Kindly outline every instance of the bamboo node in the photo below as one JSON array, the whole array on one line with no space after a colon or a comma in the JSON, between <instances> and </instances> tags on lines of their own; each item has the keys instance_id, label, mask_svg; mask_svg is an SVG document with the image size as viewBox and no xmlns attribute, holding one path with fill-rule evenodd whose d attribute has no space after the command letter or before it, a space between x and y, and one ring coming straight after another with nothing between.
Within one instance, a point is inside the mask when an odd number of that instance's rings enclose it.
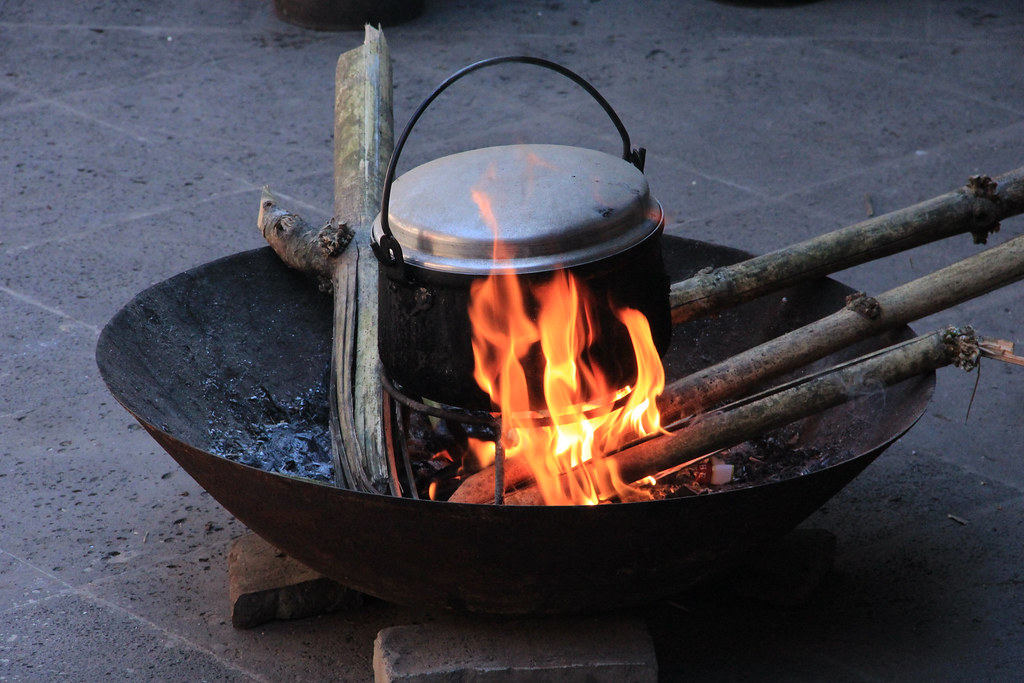
<instances>
[{"instance_id":1,"label":"bamboo node","mask_svg":"<svg viewBox=\"0 0 1024 683\"><path fill-rule=\"evenodd\" d=\"M998 199L997 191L998 185L991 177L983 175L975 175L968 178L967 189L976 197L992 200L994 201Z\"/></svg>"},{"instance_id":2,"label":"bamboo node","mask_svg":"<svg viewBox=\"0 0 1024 683\"><path fill-rule=\"evenodd\" d=\"M970 372L977 367L981 357L980 341L975 330L970 326L960 327L949 327L943 333L943 342L952 364L961 369Z\"/></svg>"},{"instance_id":3,"label":"bamboo node","mask_svg":"<svg viewBox=\"0 0 1024 683\"><path fill-rule=\"evenodd\" d=\"M978 205L974 207L974 220L980 226L970 231L973 238L974 244L986 244L988 235L998 232L1001 224L993 217L991 208L984 205ZM997 192L998 183L988 176L982 175L977 175L969 177L966 188L973 197L994 202L999 202L1000 198Z\"/></svg>"},{"instance_id":4,"label":"bamboo node","mask_svg":"<svg viewBox=\"0 0 1024 683\"><path fill-rule=\"evenodd\" d=\"M846 297L846 308L867 318L873 320L879 318L881 314L881 305L875 298L867 295L863 292L856 292Z\"/></svg>"},{"instance_id":5,"label":"bamboo node","mask_svg":"<svg viewBox=\"0 0 1024 683\"><path fill-rule=\"evenodd\" d=\"M971 230L971 234L973 239L973 243L981 245L987 244L987 237L991 234L998 233L1001 227L999 221L994 221L986 224L979 228ZM979 218L983 218L983 216L979 216Z\"/></svg>"}]
</instances>

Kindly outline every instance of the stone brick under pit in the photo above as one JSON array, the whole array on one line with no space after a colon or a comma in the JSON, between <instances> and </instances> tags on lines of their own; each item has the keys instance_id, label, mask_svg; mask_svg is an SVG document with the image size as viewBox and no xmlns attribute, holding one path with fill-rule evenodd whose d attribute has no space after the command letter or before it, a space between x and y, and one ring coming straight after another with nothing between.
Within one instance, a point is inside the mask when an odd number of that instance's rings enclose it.
<instances>
[{"instance_id":1,"label":"stone brick under pit","mask_svg":"<svg viewBox=\"0 0 1024 683\"><path fill-rule=\"evenodd\" d=\"M658 669L653 643L642 619L611 616L589 618L538 620L479 621L475 620L389 627L380 631L374 645L374 671L376 683L430 683L455 680L464 682L511 683L542 681L558 683L652 683L657 680Z\"/></svg>"}]
</instances>

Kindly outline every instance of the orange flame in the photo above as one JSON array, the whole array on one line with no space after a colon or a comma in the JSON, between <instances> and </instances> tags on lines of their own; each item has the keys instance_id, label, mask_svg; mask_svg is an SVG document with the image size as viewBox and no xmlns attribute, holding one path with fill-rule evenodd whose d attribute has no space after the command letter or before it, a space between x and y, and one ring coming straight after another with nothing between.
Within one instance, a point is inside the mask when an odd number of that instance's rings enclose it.
<instances>
[{"instance_id":1,"label":"orange flame","mask_svg":"<svg viewBox=\"0 0 1024 683\"><path fill-rule=\"evenodd\" d=\"M556 271L549 281L532 285L515 275L494 273L473 283L469 308L475 366L474 378L502 414L502 444L507 458L522 458L531 470L545 504L595 504L613 497L629 496L633 491L619 476L607 454L629 441L660 430L660 417L655 400L664 388L664 372L645 316L632 308L613 310L630 335L636 357L637 376L632 386L613 386L606 372L585 360L602 340L596 333L595 312L601 303L567 270ZM474 189L473 197L482 215L495 232L495 259L505 249L497 238L497 224L486 195ZM543 368L528 368L539 344Z\"/></svg>"}]
</instances>

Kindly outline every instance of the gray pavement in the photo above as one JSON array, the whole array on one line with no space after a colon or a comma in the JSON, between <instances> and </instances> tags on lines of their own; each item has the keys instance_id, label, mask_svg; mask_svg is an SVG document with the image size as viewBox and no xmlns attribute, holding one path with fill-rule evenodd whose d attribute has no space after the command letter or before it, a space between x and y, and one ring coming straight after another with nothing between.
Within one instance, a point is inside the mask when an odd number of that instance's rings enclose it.
<instances>
[{"instance_id":1,"label":"gray pavement","mask_svg":"<svg viewBox=\"0 0 1024 683\"><path fill-rule=\"evenodd\" d=\"M267 182L310 220L323 220L330 210L333 71L338 54L361 43L361 32L320 33L280 23L264 0L74 3L54 0L0 0L0 680L369 680L374 636L386 626L456 619L374 602L358 611L240 631L230 627L225 551L244 529L172 462L105 391L92 356L104 323L137 292L186 268L262 244L254 225L260 187ZM1024 165L1024 4L1019 0L826 0L793 8L762 9L695 0L626 3L606 0L429 2L421 18L386 30L394 61L396 119L401 125L435 84L462 65L495 54L528 53L562 62L591 80L620 112L636 142L648 147L647 175L669 214L669 232L761 252L863 219L954 189L978 172L993 175ZM831 530L839 538L835 571L809 605L781 610L720 595L691 593L645 609L665 680L1021 680L1024 653L1024 369L985 364L971 405L975 377L943 371L929 411L913 430L805 524ZM599 111L555 79L511 72L465 80L409 144L405 168L460 148L521 140L615 148L615 136ZM852 270L838 278L874 293L978 251L965 236ZM971 322L986 334L1024 343L1024 285L1015 285L917 324L918 329ZM1023 233L1024 221L1013 218L991 242Z\"/></svg>"}]
</instances>

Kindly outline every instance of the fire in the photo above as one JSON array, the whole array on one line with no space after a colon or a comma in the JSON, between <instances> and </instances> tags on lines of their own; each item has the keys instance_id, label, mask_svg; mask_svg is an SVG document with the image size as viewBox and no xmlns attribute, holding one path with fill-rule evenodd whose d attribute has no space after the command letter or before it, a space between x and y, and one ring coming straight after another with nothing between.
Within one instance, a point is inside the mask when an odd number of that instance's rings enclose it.
<instances>
[{"instance_id":1,"label":"fire","mask_svg":"<svg viewBox=\"0 0 1024 683\"><path fill-rule=\"evenodd\" d=\"M603 343L594 320L597 307L609 303L596 300L582 281L562 269L540 284L511 274L494 273L473 283L469 308L476 380L502 415L502 444L506 458L522 458L533 474L545 504L595 504L613 497L631 497L633 489L616 474L613 461L604 457L628 441L659 431L660 419L655 400L664 388L664 372L645 316L630 307L613 310L616 317L627 330L636 356L636 377L631 386L614 386L608 374L589 360L591 350ZM472 196L497 236L497 226L486 195L476 190ZM496 236L494 257L498 258L503 248ZM534 367L539 347L542 368Z\"/></svg>"}]
</instances>

